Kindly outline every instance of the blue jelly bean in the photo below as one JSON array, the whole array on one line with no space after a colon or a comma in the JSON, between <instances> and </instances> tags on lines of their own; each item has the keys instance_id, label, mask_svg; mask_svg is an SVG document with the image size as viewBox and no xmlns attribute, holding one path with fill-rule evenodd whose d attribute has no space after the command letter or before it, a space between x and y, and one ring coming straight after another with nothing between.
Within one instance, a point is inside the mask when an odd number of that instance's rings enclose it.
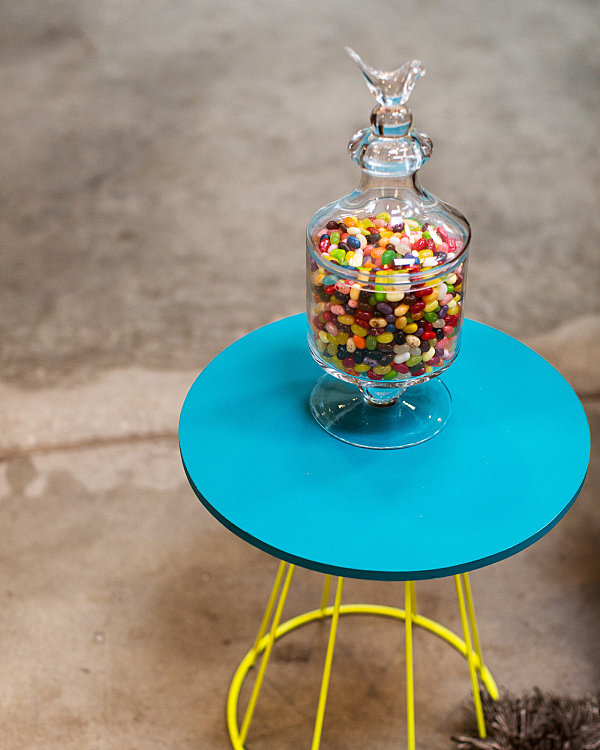
<instances>
[{"instance_id":1,"label":"blue jelly bean","mask_svg":"<svg viewBox=\"0 0 600 750\"><path fill-rule=\"evenodd\" d=\"M396 333L396 328L394 324L392 323L391 323L387 326L386 327L386 332Z\"/></svg>"},{"instance_id":2,"label":"blue jelly bean","mask_svg":"<svg viewBox=\"0 0 600 750\"><path fill-rule=\"evenodd\" d=\"M338 281L338 277L337 277L333 275L328 275L323 278L323 285L325 286L329 286L334 284Z\"/></svg>"},{"instance_id":3,"label":"blue jelly bean","mask_svg":"<svg viewBox=\"0 0 600 750\"><path fill-rule=\"evenodd\" d=\"M361 244L357 237L353 235L351 235L347 238L346 243L350 249L356 250L360 248Z\"/></svg>"},{"instance_id":4,"label":"blue jelly bean","mask_svg":"<svg viewBox=\"0 0 600 750\"><path fill-rule=\"evenodd\" d=\"M392 307L388 304L384 302L378 302L376 306L377 309L385 315L388 315L393 313L393 307Z\"/></svg>"}]
</instances>

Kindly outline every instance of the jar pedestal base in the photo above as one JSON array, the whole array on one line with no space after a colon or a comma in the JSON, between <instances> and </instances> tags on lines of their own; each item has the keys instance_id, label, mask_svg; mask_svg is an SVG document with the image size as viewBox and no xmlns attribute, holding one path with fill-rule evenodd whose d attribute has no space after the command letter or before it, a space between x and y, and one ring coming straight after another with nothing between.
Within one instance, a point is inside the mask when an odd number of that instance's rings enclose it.
<instances>
[{"instance_id":1,"label":"jar pedestal base","mask_svg":"<svg viewBox=\"0 0 600 750\"><path fill-rule=\"evenodd\" d=\"M360 447L379 449L395 449L413 446L432 438L444 427L451 413L452 403L450 393L442 381L436 379L417 385L407 387L391 405L385 406L372 405L357 386L327 374L318 380L310 396L311 413L322 428L341 441ZM395 392L391 388L390 395Z\"/></svg>"}]
</instances>

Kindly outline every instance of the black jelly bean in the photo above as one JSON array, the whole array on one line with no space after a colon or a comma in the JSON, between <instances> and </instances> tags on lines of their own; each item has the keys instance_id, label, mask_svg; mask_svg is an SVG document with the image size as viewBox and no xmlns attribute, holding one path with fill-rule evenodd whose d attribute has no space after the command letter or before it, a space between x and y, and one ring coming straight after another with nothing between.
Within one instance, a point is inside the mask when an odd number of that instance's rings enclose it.
<instances>
[{"instance_id":1,"label":"black jelly bean","mask_svg":"<svg viewBox=\"0 0 600 750\"><path fill-rule=\"evenodd\" d=\"M386 353L385 355L380 358L380 362L381 366L386 366L390 364L393 361L394 355L389 353Z\"/></svg>"},{"instance_id":2,"label":"black jelly bean","mask_svg":"<svg viewBox=\"0 0 600 750\"><path fill-rule=\"evenodd\" d=\"M430 343L427 341L422 341L419 348L422 353L426 353L431 347Z\"/></svg>"},{"instance_id":3,"label":"black jelly bean","mask_svg":"<svg viewBox=\"0 0 600 750\"><path fill-rule=\"evenodd\" d=\"M439 340L443 339L445 336L445 334L441 328L437 328L439 329L436 329L436 338Z\"/></svg>"},{"instance_id":4,"label":"black jelly bean","mask_svg":"<svg viewBox=\"0 0 600 750\"><path fill-rule=\"evenodd\" d=\"M339 223L335 221L331 220L326 224L326 228L329 230L337 230L339 227Z\"/></svg>"},{"instance_id":5,"label":"black jelly bean","mask_svg":"<svg viewBox=\"0 0 600 750\"><path fill-rule=\"evenodd\" d=\"M366 235L366 239L368 244L374 245L375 244L381 239L381 235L378 233L374 233L376 234L370 234Z\"/></svg>"},{"instance_id":6,"label":"black jelly bean","mask_svg":"<svg viewBox=\"0 0 600 750\"><path fill-rule=\"evenodd\" d=\"M373 306L369 304L366 302L360 302L359 300L359 302L356 309L360 310L360 311L372 313L373 311Z\"/></svg>"},{"instance_id":7,"label":"black jelly bean","mask_svg":"<svg viewBox=\"0 0 600 750\"><path fill-rule=\"evenodd\" d=\"M342 360L348 357L349 353L346 347L342 345L338 345L337 350L337 355L338 359Z\"/></svg>"},{"instance_id":8,"label":"black jelly bean","mask_svg":"<svg viewBox=\"0 0 600 750\"><path fill-rule=\"evenodd\" d=\"M363 360L364 356L364 354L362 350L358 350L353 353L352 357L355 363L357 364L361 364Z\"/></svg>"},{"instance_id":9,"label":"black jelly bean","mask_svg":"<svg viewBox=\"0 0 600 750\"><path fill-rule=\"evenodd\" d=\"M395 334L395 340L396 344L400 345L404 345L406 337L405 333L401 331L397 331Z\"/></svg>"},{"instance_id":10,"label":"black jelly bean","mask_svg":"<svg viewBox=\"0 0 600 750\"><path fill-rule=\"evenodd\" d=\"M409 305L413 304L418 300L417 296L411 293L407 294L406 293L403 299L403 302Z\"/></svg>"},{"instance_id":11,"label":"black jelly bean","mask_svg":"<svg viewBox=\"0 0 600 750\"><path fill-rule=\"evenodd\" d=\"M342 324L338 322L337 325L339 333L340 332L347 333L351 333L351 326L344 324Z\"/></svg>"},{"instance_id":12,"label":"black jelly bean","mask_svg":"<svg viewBox=\"0 0 600 750\"><path fill-rule=\"evenodd\" d=\"M398 224L397 224L392 227L392 230L395 234L396 232L401 233L404 229L404 223L402 222Z\"/></svg>"},{"instance_id":13,"label":"black jelly bean","mask_svg":"<svg viewBox=\"0 0 600 750\"><path fill-rule=\"evenodd\" d=\"M387 344L378 342L377 345L376 349L382 352L387 353L388 353L392 351L394 346L392 343Z\"/></svg>"}]
</instances>

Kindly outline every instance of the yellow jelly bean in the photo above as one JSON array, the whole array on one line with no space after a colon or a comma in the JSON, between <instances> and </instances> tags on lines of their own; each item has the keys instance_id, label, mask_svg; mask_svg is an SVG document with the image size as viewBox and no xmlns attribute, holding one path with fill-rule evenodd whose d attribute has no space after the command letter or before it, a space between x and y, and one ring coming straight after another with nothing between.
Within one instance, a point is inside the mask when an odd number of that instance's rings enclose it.
<instances>
[{"instance_id":1,"label":"yellow jelly bean","mask_svg":"<svg viewBox=\"0 0 600 750\"><path fill-rule=\"evenodd\" d=\"M328 343L327 332L323 331L325 330L320 330L318 336L319 334L319 338L323 343L327 344Z\"/></svg>"},{"instance_id":2,"label":"yellow jelly bean","mask_svg":"<svg viewBox=\"0 0 600 750\"><path fill-rule=\"evenodd\" d=\"M355 321L355 319L353 315L342 315L338 316L338 322L344 325L352 325Z\"/></svg>"},{"instance_id":3,"label":"yellow jelly bean","mask_svg":"<svg viewBox=\"0 0 600 750\"><path fill-rule=\"evenodd\" d=\"M377 341L384 344L391 343L394 339L394 334L390 332L386 332L376 336Z\"/></svg>"},{"instance_id":4,"label":"yellow jelly bean","mask_svg":"<svg viewBox=\"0 0 600 750\"><path fill-rule=\"evenodd\" d=\"M457 278L456 274L452 273L445 279L445 282L448 284L454 285L455 281L456 283Z\"/></svg>"},{"instance_id":5,"label":"yellow jelly bean","mask_svg":"<svg viewBox=\"0 0 600 750\"><path fill-rule=\"evenodd\" d=\"M430 302L425 305L424 312L431 312L435 310L438 306L438 302L436 298L434 300Z\"/></svg>"},{"instance_id":6,"label":"yellow jelly bean","mask_svg":"<svg viewBox=\"0 0 600 750\"><path fill-rule=\"evenodd\" d=\"M360 219L359 225L361 228L366 229L370 228L372 225L372 221L370 218Z\"/></svg>"},{"instance_id":7,"label":"yellow jelly bean","mask_svg":"<svg viewBox=\"0 0 600 750\"><path fill-rule=\"evenodd\" d=\"M422 361L425 362L429 361L435 354L435 350L432 346L429 350L422 355Z\"/></svg>"},{"instance_id":8,"label":"yellow jelly bean","mask_svg":"<svg viewBox=\"0 0 600 750\"><path fill-rule=\"evenodd\" d=\"M335 345L336 347L333 353L337 352L337 345L336 336L328 332L326 332L326 334L327 340L330 345Z\"/></svg>"},{"instance_id":9,"label":"yellow jelly bean","mask_svg":"<svg viewBox=\"0 0 600 750\"><path fill-rule=\"evenodd\" d=\"M402 316L404 316L409 309L409 305L405 304L400 304L394 309L394 313L397 317Z\"/></svg>"},{"instance_id":10,"label":"yellow jelly bean","mask_svg":"<svg viewBox=\"0 0 600 750\"><path fill-rule=\"evenodd\" d=\"M360 284L356 283L351 286L350 293L350 298L356 301L357 299L358 301L361 289L361 288Z\"/></svg>"},{"instance_id":11,"label":"yellow jelly bean","mask_svg":"<svg viewBox=\"0 0 600 750\"><path fill-rule=\"evenodd\" d=\"M354 251L350 250L346 252L345 256L345 260L348 261L355 255Z\"/></svg>"},{"instance_id":12,"label":"yellow jelly bean","mask_svg":"<svg viewBox=\"0 0 600 750\"><path fill-rule=\"evenodd\" d=\"M419 258L422 260L429 257L433 257L433 251L427 248L418 252Z\"/></svg>"},{"instance_id":13,"label":"yellow jelly bean","mask_svg":"<svg viewBox=\"0 0 600 750\"><path fill-rule=\"evenodd\" d=\"M328 353L332 356L336 354L337 352L337 344L335 343L329 343L327 347L327 349Z\"/></svg>"},{"instance_id":14,"label":"yellow jelly bean","mask_svg":"<svg viewBox=\"0 0 600 750\"><path fill-rule=\"evenodd\" d=\"M396 319L395 324L394 324L397 329L403 329L407 324L407 320L406 316L401 316Z\"/></svg>"},{"instance_id":15,"label":"yellow jelly bean","mask_svg":"<svg viewBox=\"0 0 600 750\"><path fill-rule=\"evenodd\" d=\"M351 331L356 335L361 337L365 337L368 333L368 329L362 327L355 323L351 327Z\"/></svg>"},{"instance_id":16,"label":"yellow jelly bean","mask_svg":"<svg viewBox=\"0 0 600 750\"><path fill-rule=\"evenodd\" d=\"M325 302L320 301L322 302L317 303L317 304L314 309L315 309L315 313L318 315L322 314L325 310L326 306Z\"/></svg>"},{"instance_id":17,"label":"yellow jelly bean","mask_svg":"<svg viewBox=\"0 0 600 750\"><path fill-rule=\"evenodd\" d=\"M338 345L340 345L345 346L347 344L349 337L350 339L350 334L346 332L341 332L336 336Z\"/></svg>"},{"instance_id":18,"label":"yellow jelly bean","mask_svg":"<svg viewBox=\"0 0 600 750\"><path fill-rule=\"evenodd\" d=\"M392 216L387 212L382 212L378 214L377 213L376 219L384 220L387 224L390 220Z\"/></svg>"},{"instance_id":19,"label":"yellow jelly bean","mask_svg":"<svg viewBox=\"0 0 600 750\"><path fill-rule=\"evenodd\" d=\"M375 374L381 375L385 375L391 371L391 367L392 366L389 365L385 366L378 366L372 369Z\"/></svg>"},{"instance_id":20,"label":"yellow jelly bean","mask_svg":"<svg viewBox=\"0 0 600 750\"><path fill-rule=\"evenodd\" d=\"M425 368L425 372L428 373L432 372L433 371L433 367L429 365L426 365Z\"/></svg>"},{"instance_id":21,"label":"yellow jelly bean","mask_svg":"<svg viewBox=\"0 0 600 750\"><path fill-rule=\"evenodd\" d=\"M418 328L418 325L415 323L411 323L409 324L404 326L402 329L405 333L410 334L414 333Z\"/></svg>"},{"instance_id":22,"label":"yellow jelly bean","mask_svg":"<svg viewBox=\"0 0 600 750\"><path fill-rule=\"evenodd\" d=\"M342 361L337 358L337 356L333 356L331 360L332 364L338 369L343 369L343 365Z\"/></svg>"},{"instance_id":23,"label":"yellow jelly bean","mask_svg":"<svg viewBox=\"0 0 600 750\"><path fill-rule=\"evenodd\" d=\"M369 370L370 369L368 365L360 364L356 364L354 368L356 372L365 372Z\"/></svg>"},{"instance_id":24,"label":"yellow jelly bean","mask_svg":"<svg viewBox=\"0 0 600 750\"><path fill-rule=\"evenodd\" d=\"M316 342L316 346L317 350L321 353L323 353L326 349L327 348L324 342L319 339Z\"/></svg>"},{"instance_id":25,"label":"yellow jelly bean","mask_svg":"<svg viewBox=\"0 0 600 750\"><path fill-rule=\"evenodd\" d=\"M313 283L316 285L322 285L323 283L324 274L320 272L316 272L313 276Z\"/></svg>"}]
</instances>

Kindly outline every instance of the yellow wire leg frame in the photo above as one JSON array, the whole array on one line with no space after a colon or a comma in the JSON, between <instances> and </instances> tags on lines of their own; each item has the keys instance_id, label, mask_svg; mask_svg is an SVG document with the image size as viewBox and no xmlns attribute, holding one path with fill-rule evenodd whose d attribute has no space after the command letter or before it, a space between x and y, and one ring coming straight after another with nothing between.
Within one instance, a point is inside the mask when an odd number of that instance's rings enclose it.
<instances>
[{"instance_id":1,"label":"yellow wire leg frame","mask_svg":"<svg viewBox=\"0 0 600 750\"><path fill-rule=\"evenodd\" d=\"M311 622L331 618L329 635L313 733L311 750L319 750L322 733L338 623L340 615L363 614L382 616L404 621L405 627L407 733L407 750L416 750L413 656L413 627L420 627L433 633L446 641L466 658L470 677L479 736L485 738L486 730L479 687L480 680L494 700L498 698L498 689L483 660L469 579L466 573L454 576L463 636L461 638L444 626L417 613L415 583L411 581L405 582L404 609L374 604L341 604L344 578L338 577L333 605L328 604L332 577L326 574L319 608L281 623L281 618L296 566L281 561L255 642L240 664L231 683L227 703L227 725L234 750L245 750L245 745L274 642L291 631ZM240 727L238 723L238 703L242 685L247 675L262 654L250 696Z\"/></svg>"}]
</instances>

